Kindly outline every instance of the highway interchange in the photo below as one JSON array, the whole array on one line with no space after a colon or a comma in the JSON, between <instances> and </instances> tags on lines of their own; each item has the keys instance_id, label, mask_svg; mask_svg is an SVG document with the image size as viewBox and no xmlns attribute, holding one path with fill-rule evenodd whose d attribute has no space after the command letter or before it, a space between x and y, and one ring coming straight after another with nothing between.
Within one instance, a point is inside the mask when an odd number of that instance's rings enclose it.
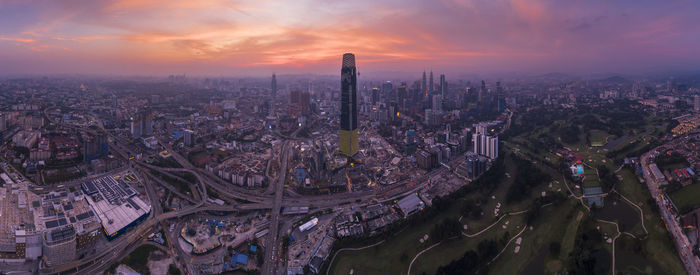
<instances>
[{"instance_id":1,"label":"highway interchange","mask_svg":"<svg viewBox=\"0 0 700 275\"><path fill-rule=\"evenodd\" d=\"M429 178L446 171L445 166L434 170L416 179L406 180L396 184L389 188L382 188L372 191L363 191L332 195L296 196L284 197L284 186L288 180L286 173L291 148L290 141L294 139L301 128L285 138L279 158L281 170L278 176L271 181L272 194L267 194L262 190L257 192L233 185L219 178L209 171L196 167L166 143L159 143L182 168L168 168L151 165L136 159L132 159L132 152L139 151L123 137L98 127L111 138L110 151L129 161L128 166L119 169L131 169L137 173L144 185L152 206L151 216L110 243L109 247L82 259L53 268L43 268L42 272L55 274L71 272L96 273L106 270L115 262L127 255L147 240L147 235L162 228L169 245L169 251L177 260L178 266L188 274L196 274L189 263L193 257L179 248L177 230L170 232L165 228L168 220L181 218L192 214L209 211L222 212L239 212L259 210L270 210L270 231L264 242L264 261L261 274L285 274L285 261L280 260L280 232L285 232L291 229L292 220L281 217L281 208L292 206L306 206L320 210L346 205L357 205L390 201L415 191L426 186ZM197 180L196 194L192 198L179 192L172 186L158 178L154 173L160 173L171 176L175 173L191 173ZM155 190L156 185L166 188L175 194L192 203L187 207L164 213ZM215 191L222 200L226 201L227 205L217 205L209 201L207 189ZM103 175L95 175L78 180L62 183L61 187L79 186L82 182ZM33 190L44 191L44 187L33 185ZM447 165L452 168L457 163L455 159ZM414 185L406 185L410 182L418 182ZM86 127L71 126L85 130Z\"/></svg>"},{"instance_id":2,"label":"highway interchange","mask_svg":"<svg viewBox=\"0 0 700 275\"><path fill-rule=\"evenodd\" d=\"M264 263L262 267L262 274L281 274L286 273L284 261L280 261L281 254L280 233L289 230L293 221L280 217L282 208L292 206L307 206L311 208L324 209L353 204L366 204L393 200L425 187L430 178L458 164L456 159L446 164L447 167L436 169L416 179L405 180L389 188L379 188L373 191L354 192L336 195L294 196L284 197L284 187L288 180L286 174L291 144L299 130L286 137L281 147L281 154L275 158L280 162L280 171L276 178L270 180L271 185L266 192L250 190L227 183L210 172L196 167L166 143L160 143L182 168L166 168L152 165L133 159L125 169L130 168L139 173L152 206L151 216L124 235L111 242L109 248L86 258L51 269L43 269L42 272L53 273L73 272L92 273L103 271L115 262L127 255L146 241L146 236L160 228L165 229L167 221L200 212L211 211L234 212L264 210L270 210L270 232L264 241ZM673 238L680 257L689 274L700 274L700 261L692 254L692 249L679 224L673 217L670 206L659 189L659 185L651 176L649 166L650 152L641 156L643 174L651 194L659 206L661 216ZM191 173L197 180L195 199L179 192L172 186L153 175L153 172L178 177L172 173ZM165 213L161 209L158 197L154 189L156 184L163 187L193 204L181 209ZM175 257L177 265L188 274L196 274L188 262L193 257L177 246L177 229L173 232L164 229L166 241L170 244L169 253ZM132 145L123 138L102 128L113 140L110 146L111 151L126 159L131 159ZM208 189L215 191L228 204L219 205L209 202ZM64 183L63 186L79 186L83 181L102 175L96 175L80 180ZM502 130L507 129L510 124L512 113L508 114L506 126ZM43 187L33 186L34 190L43 191ZM418 184L406 186L410 181Z\"/></svg>"}]
</instances>

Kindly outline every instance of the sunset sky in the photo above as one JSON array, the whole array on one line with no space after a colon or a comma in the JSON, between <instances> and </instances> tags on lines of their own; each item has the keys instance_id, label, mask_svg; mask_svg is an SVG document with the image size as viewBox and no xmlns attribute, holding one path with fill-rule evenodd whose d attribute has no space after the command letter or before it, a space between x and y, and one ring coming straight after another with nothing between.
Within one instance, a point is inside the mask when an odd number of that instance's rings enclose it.
<instances>
[{"instance_id":1,"label":"sunset sky","mask_svg":"<svg viewBox=\"0 0 700 275\"><path fill-rule=\"evenodd\" d=\"M439 0L429 1L397 0L295 0L283 1L253 0L65 1L0 0L0 74L50 74L63 73L145 75L187 74L192 75L267 75L271 73L339 73L342 53L356 53L358 66L364 72L417 72L426 69L451 73L469 72L582 73L610 72L631 73L666 71L697 70L700 66L700 1L642 1Z\"/></svg>"}]
</instances>

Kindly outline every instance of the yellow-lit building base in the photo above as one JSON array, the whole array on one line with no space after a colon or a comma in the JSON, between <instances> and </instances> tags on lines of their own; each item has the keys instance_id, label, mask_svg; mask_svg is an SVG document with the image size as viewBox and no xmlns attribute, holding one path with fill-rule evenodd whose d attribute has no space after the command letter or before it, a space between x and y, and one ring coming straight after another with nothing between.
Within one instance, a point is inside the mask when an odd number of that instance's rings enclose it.
<instances>
[{"instance_id":1,"label":"yellow-lit building base","mask_svg":"<svg viewBox=\"0 0 700 275\"><path fill-rule=\"evenodd\" d=\"M340 136L339 147L340 153L346 156L351 157L357 154L359 148L358 137L358 130L356 129L351 131L345 130L340 130Z\"/></svg>"}]
</instances>

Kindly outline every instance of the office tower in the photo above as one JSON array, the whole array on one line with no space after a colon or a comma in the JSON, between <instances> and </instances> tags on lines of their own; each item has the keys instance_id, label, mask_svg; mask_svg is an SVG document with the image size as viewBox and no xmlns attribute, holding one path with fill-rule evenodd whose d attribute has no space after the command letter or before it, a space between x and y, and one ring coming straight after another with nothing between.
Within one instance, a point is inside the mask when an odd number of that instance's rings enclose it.
<instances>
[{"instance_id":1,"label":"office tower","mask_svg":"<svg viewBox=\"0 0 700 275\"><path fill-rule=\"evenodd\" d=\"M479 103L483 103L486 91L486 85L484 80L482 80L481 83L481 87L479 91L478 92L478 99L477 99Z\"/></svg>"},{"instance_id":2,"label":"office tower","mask_svg":"<svg viewBox=\"0 0 700 275\"><path fill-rule=\"evenodd\" d=\"M440 93L443 99L447 98L447 83L445 79L445 75L443 74L441 74L440 77Z\"/></svg>"},{"instance_id":3,"label":"office tower","mask_svg":"<svg viewBox=\"0 0 700 275\"><path fill-rule=\"evenodd\" d=\"M277 91L277 86L276 75L274 74L272 75L271 84L271 99L269 103L269 113L268 117L274 117L275 113L275 102Z\"/></svg>"},{"instance_id":4,"label":"office tower","mask_svg":"<svg viewBox=\"0 0 700 275\"><path fill-rule=\"evenodd\" d=\"M497 97L497 111L500 113L504 112L506 107L506 103L505 98L502 94L498 94Z\"/></svg>"},{"instance_id":5,"label":"office tower","mask_svg":"<svg viewBox=\"0 0 700 275\"><path fill-rule=\"evenodd\" d=\"M503 87L502 87L500 82L496 82L496 94L497 112L504 112L506 107L506 105Z\"/></svg>"},{"instance_id":6,"label":"office tower","mask_svg":"<svg viewBox=\"0 0 700 275\"><path fill-rule=\"evenodd\" d=\"M301 102L301 92L298 90L292 90L290 94L290 104L300 104Z\"/></svg>"},{"instance_id":7,"label":"office tower","mask_svg":"<svg viewBox=\"0 0 700 275\"><path fill-rule=\"evenodd\" d=\"M300 96L300 103L301 114L305 116L307 116L311 114L310 103L310 93L308 92L302 92Z\"/></svg>"},{"instance_id":8,"label":"office tower","mask_svg":"<svg viewBox=\"0 0 700 275\"><path fill-rule=\"evenodd\" d=\"M694 111L696 112L700 112L700 95L694 95ZM0 121L1 122L2 122L1 118ZM1 125L0 127L2 127Z\"/></svg>"},{"instance_id":9,"label":"office tower","mask_svg":"<svg viewBox=\"0 0 700 275\"><path fill-rule=\"evenodd\" d=\"M424 71L423 73L421 86L421 90L424 94L425 97L429 96L428 95L427 85L426 72Z\"/></svg>"},{"instance_id":10,"label":"office tower","mask_svg":"<svg viewBox=\"0 0 700 275\"><path fill-rule=\"evenodd\" d=\"M399 110L403 111L406 107L404 102L408 99L408 95L406 83L404 82L403 82L398 86L397 91L397 95Z\"/></svg>"},{"instance_id":11,"label":"office tower","mask_svg":"<svg viewBox=\"0 0 700 275\"><path fill-rule=\"evenodd\" d=\"M391 82L390 81L386 81L386 82L382 84L381 89L381 98L387 100L391 98L390 95L393 89L393 86Z\"/></svg>"},{"instance_id":12,"label":"office tower","mask_svg":"<svg viewBox=\"0 0 700 275\"><path fill-rule=\"evenodd\" d=\"M432 108L434 112L438 112L438 113L442 111L442 103L443 101L441 95L433 95L432 98Z\"/></svg>"},{"instance_id":13,"label":"office tower","mask_svg":"<svg viewBox=\"0 0 700 275\"><path fill-rule=\"evenodd\" d=\"M433 73L431 70L429 78L429 91L431 94L434 90L434 86Z\"/></svg>"},{"instance_id":14,"label":"office tower","mask_svg":"<svg viewBox=\"0 0 700 275\"><path fill-rule=\"evenodd\" d=\"M472 179L479 177L486 169L486 165L487 161L485 158L473 153L467 153L466 156L467 161L466 164L461 170L467 170L465 171L460 171L464 175Z\"/></svg>"},{"instance_id":15,"label":"office tower","mask_svg":"<svg viewBox=\"0 0 700 275\"><path fill-rule=\"evenodd\" d=\"M5 130L7 125L6 124L6 120L7 116L4 114L0 113L0 132Z\"/></svg>"},{"instance_id":16,"label":"office tower","mask_svg":"<svg viewBox=\"0 0 700 275\"><path fill-rule=\"evenodd\" d=\"M378 87L377 89L376 87L372 89L371 100L372 98L372 104L375 105L379 102L380 95L380 91Z\"/></svg>"},{"instance_id":17,"label":"office tower","mask_svg":"<svg viewBox=\"0 0 700 275\"><path fill-rule=\"evenodd\" d=\"M277 84L276 75L274 74L272 75L271 84L271 93L273 100L276 96L277 90Z\"/></svg>"},{"instance_id":18,"label":"office tower","mask_svg":"<svg viewBox=\"0 0 700 275\"><path fill-rule=\"evenodd\" d=\"M343 55L341 71L341 109L339 150L342 154L350 157L354 156L358 151L359 146L358 142L357 121L357 97L355 57L353 53L347 53Z\"/></svg>"},{"instance_id":19,"label":"office tower","mask_svg":"<svg viewBox=\"0 0 700 275\"><path fill-rule=\"evenodd\" d=\"M187 129L185 130L184 131L184 136L183 134L184 144L185 146L190 147L194 144L194 134L193 130Z\"/></svg>"}]
</instances>

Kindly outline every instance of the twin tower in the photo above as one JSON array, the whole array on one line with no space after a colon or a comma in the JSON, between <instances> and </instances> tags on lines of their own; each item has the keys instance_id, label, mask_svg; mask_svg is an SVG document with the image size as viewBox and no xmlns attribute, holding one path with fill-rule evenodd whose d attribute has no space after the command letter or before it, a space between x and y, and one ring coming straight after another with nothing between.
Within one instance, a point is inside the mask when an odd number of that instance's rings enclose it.
<instances>
[{"instance_id":1,"label":"twin tower","mask_svg":"<svg viewBox=\"0 0 700 275\"><path fill-rule=\"evenodd\" d=\"M357 154L359 149L357 124L358 120L357 103L357 75L355 63L355 56L351 53L345 53L342 58L341 77L341 115L340 122L339 145L340 153L348 157L352 157Z\"/></svg>"}]
</instances>

